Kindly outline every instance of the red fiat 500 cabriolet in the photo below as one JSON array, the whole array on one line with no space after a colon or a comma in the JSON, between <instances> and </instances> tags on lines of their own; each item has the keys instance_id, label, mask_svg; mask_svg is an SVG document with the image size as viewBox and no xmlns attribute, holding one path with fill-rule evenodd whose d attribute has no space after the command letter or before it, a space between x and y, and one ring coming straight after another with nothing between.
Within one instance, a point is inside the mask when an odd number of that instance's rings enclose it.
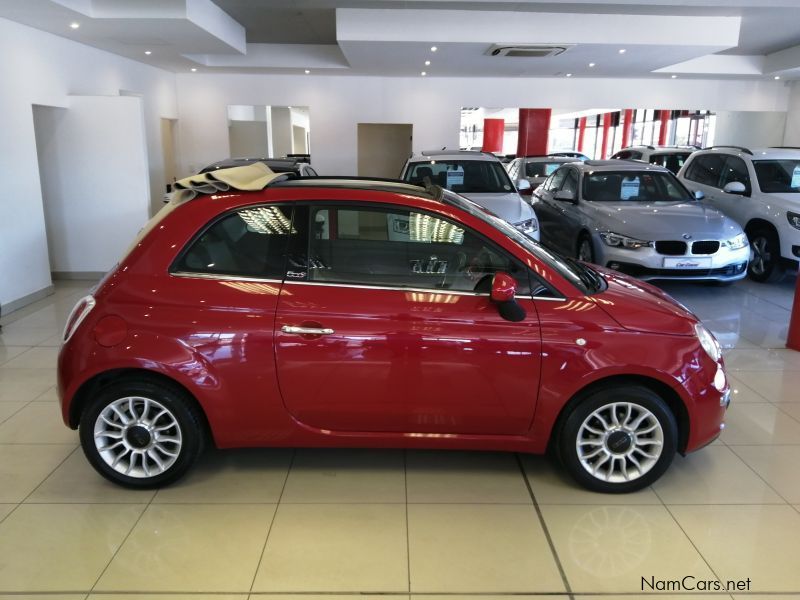
<instances>
[{"instance_id":1,"label":"red fiat 500 cabriolet","mask_svg":"<svg viewBox=\"0 0 800 600\"><path fill-rule=\"evenodd\" d=\"M261 191L220 193L168 204L142 232L129 253L71 313L59 359L59 390L65 424L79 429L82 446L90 463L107 479L132 487L153 487L173 482L188 471L206 442L220 447L297 446L486 449L540 453L552 447L574 479L592 490L628 492L653 483L669 465L676 452L689 452L710 443L720 432L730 393L718 344L697 318L657 288L610 271L556 256L479 206L449 191L386 181L321 178L272 182Z\"/></svg>"}]
</instances>

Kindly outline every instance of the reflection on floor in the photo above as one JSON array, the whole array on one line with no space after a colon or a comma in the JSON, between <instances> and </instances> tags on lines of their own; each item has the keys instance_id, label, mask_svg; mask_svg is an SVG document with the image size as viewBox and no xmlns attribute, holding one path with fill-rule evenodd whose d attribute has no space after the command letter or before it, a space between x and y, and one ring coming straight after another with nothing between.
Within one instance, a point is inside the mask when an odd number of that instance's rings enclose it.
<instances>
[{"instance_id":1,"label":"reflection on floor","mask_svg":"<svg viewBox=\"0 0 800 600\"><path fill-rule=\"evenodd\" d=\"M643 578L661 591L668 581L750 580L750 592L798 594L800 581L800 353L783 349L795 281L772 285L742 282L727 288L671 283L662 286L697 313L723 342L736 391L723 438L701 452L677 460L656 486L633 495L605 496L581 491L542 458L509 454L382 451L251 450L208 453L190 477L173 487L155 492L130 492L106 483L89 468L77 444L77 435L60 424L54 389L54 366L62 323L75 300L85 292L85 283L59 284L56 295L4 318L0 344L0 594L47 593L43 598L189 598L203 592L203 598L333 598L360 595L478 597L518 594L583 597L643 593Z\"/></svg>"}]
</instances>

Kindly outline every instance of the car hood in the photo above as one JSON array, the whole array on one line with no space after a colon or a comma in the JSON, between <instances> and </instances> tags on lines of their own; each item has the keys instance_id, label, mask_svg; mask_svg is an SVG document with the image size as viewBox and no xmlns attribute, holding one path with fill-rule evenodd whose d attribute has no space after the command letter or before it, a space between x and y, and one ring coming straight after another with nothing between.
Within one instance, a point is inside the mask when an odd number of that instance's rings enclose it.
<instances>
[{"instance_id":1,"label":"car hood","mask_svg":"<svg viewBox=\"0 0 800 600\"><path fill-rule=\"evenodd\" d=\"M691 235L691 239L728 239L743 232L740 226L717 210L701 202L654 202L650 203L614 202L584 202L585 208L598 230L606 230L632 237L648 240L680 239L684 234Z\"/></svg>"},{"instance_id":2,"label":"car hood","mask_svg":"<svg viewBox=\"0 0 800 600\"><path fill-rule=\"evenodd\" d=\"M514 224L535 218L535 214L533 209L529 204L522 200L519 194L515 192L511 193L465 193L461 192L462 195L476 203L488 209L507 222Z\"/></svg>"},{"instance_id":3,"label":"car hood","mask_svg":"<svg viewBox=\"0 0 800 600\"><path fill-rule=\"evenodd\" d=\"M609 285L605 291L592 296L601 308L622 327L629 330L642 332L690 336L695 335L694 325L698 322L697 317L663 290L647 283L606 268L591 265L591 268L602 274Z\"/></svg>"}]
</instances>

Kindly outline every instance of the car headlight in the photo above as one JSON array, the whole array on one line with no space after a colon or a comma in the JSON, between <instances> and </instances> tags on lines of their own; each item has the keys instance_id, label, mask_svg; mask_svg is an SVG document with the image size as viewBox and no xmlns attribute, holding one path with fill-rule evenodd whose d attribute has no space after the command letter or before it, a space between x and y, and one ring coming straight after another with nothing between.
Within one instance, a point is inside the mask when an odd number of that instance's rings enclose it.
<instances>
[{"instance_id":1,"label":"car headlight","mask_svg":"<svg viewBox=\"0 0 800 600\"><path fill-rule=\"evenodd\" d=\"M695 323L695 332L703 348L712 360L718 362L722 356L721 347L711 332L700 323Z\"/></svg>"},{"instance_id":2,"label":"car headlight","mask_svg":"<svg viewBox=\"0 0 800 600\"><path fill-rule=\"evenodd\" d=\"M787 218L791 226L797 229L800 229L800 214L789 211L787 213Z\"/></svg>"},{"instance_id":3,"label":"car headlight","mask_svg":"<svg viewBox=\"0 0 800 600\"><path fill-rule=\"evenodd\" d=\"M514 225L518 230L524 234L529 235L539 230L539 225L537 219L530 219L516 224Z\"/></svg>"},{"instance_id":4,"label":"car headlight","mask_svg":"<svg viewBox=\"0 0 800 600\"><path fill-rule=\"evenodd\" d=\"M652 246L654 242L633 238L612 232L601 232L600 236L606 245L614 247L623 247L629 249L635 249Z\"/></svg>"},{"instance_id":5,"label":"car headlight","mask_svg":"<svg viewBox=\"0 0 800 600\"><path fill-rule=\"evenodd\" d=\"M721 243L721 246L729 248L731 250L737 250L748 246L749 242L747 238L746 234L742 233L733 238L726 240Z\"/></svg>"}]
</instances>

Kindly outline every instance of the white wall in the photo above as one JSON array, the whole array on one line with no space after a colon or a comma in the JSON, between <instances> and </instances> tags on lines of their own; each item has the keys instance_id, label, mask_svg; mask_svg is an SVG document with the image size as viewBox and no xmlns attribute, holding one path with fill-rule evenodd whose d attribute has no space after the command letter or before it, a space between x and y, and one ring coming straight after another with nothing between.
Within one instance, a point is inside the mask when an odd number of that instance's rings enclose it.
<instances>
[{"instance_id":1,"label":"white wall","mask_svg":"<svg viewBox=\"0 0 800 600\"><path fill-rule=\"evenodd\" d=\"M159 197L163 194L164 181L160 121L160 117L177 118L175 79L174 74L126 59L0 18L0 126L0 178L3 182L3 192L0 196L0 294L0 305L4 306L47 289L51 285L33 122L32 104L68 107L68 95L119 95L121 90L141 94L146 131L150 196ZM114 128L110 128L106 135L114 135ZM221 116L227 124L224 107Z\"/></svg>"},{"instance_id":2,"label":"white wall","mask_svg":"<svg viewBox=\"0 0 800 600\"><path fill-rule=\"evenodd\" d=\"M34 111L39 165L50 258L50 271L62 273L87 273L106 272L117 261L148 217L148 177L141 103L140 97L104 96L70 96L68 109L35 107Z\"/></svg>"},{"instance_id":3,"label":"white wall","mask_svg":"<svg viewBox=\"0 0 800 600\"><path fill-rule=\"evenodd\" d=\"M766 147L782 145L786 126L787 112L770 112L754 111L750 112L732 111L716 111L716 118L715 133L713 141L713 145L724 145L728 144L749 147Z\"/></svg>"},{"instance_id":4,"label":"white wall","mask_svg":"<svg viewBox=\"0 0 800 600\"><path fill-rule=\"evenodd\" d=\"M781 81L736 81L602 79L395 78L332 76L311 76L178 73L181 156L186 173L214 160L227 149L226 105L231 104L269 104L275 106L309 106L312 124L312 161L318 172L329 174L354 174L357 169L357 122L411 123L414 130L413 151L445 146L456 147L459 142L460 108L466 106L556 107L566 110L579 110L605 106L649 108L667 105L673 108L701 108L713 110L787 111L789 90Z\"/></svg>"},{"instance_id":5,"label":"white wall","mask_svg":"<svg viewBox=\"0 0 800 600\"><path fill-rule=\"evenodd\" d=\"M782 145L789 146L800 147L800 81L795 81L791 86L786 127Z\"/></svg>"}]
</instances>

